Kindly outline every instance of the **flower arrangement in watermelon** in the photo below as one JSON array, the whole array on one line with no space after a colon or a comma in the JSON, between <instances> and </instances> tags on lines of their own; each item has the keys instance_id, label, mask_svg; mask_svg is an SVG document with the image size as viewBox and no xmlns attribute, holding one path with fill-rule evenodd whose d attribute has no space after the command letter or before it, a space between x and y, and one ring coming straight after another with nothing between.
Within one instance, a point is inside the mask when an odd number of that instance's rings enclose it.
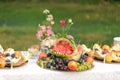
<instances>
[{"instance_id":1,"label":"flower arrangement in watermelon","mask_svg":"<svg viewBox=\"0 0 120 80\"><path fill-rule=\"evenodd\" d=\"M52 31L52 27L50 26L52 26L54 22L53 20L53 16L49 13L51 12L47 9L42 12L48 15L47 16L46 20L43 24L42 26L41 24L39 31L38 30L36 37L37 35L37 39L39 39L42 45L40 46L43 47L46 49L50 51L45 51L41 50L38 61L37 60L38 65L44 68L46 68L54 70L71 71L82 71L90 69L93 67L93 61L94 61L93 57L89 56L84 50L84 46L80 45L81 44L76 44L76 43L73 36L68 34L68 33L70 29L73 24L72 19L68 19L68 21L62 20L60 20L60 25L62 29L62 33L54 33L54 31ZM48 30L48 26L50 30L50 34L48 31L47 33ZM51 16L50 18L50 14ZM44 29L43 27L44 25Z\"/></svg>"},{"instance_id":2,"label":"flower arrangement in watermelon","mask_svg":"<svg viewBox=\"0 0 120 80\"><path fill-rule=\"evenodd\" d=\"M50 14L49 9L48 11L47 9L43 11L44 15L45 13L46 15L47 16L45 22L44 20L42 24L39 24L39 28L36 34L37 39L39 39L41 46L44 47L51 48L53 46L56 39L55 40L55 35L52 29L52 25L54 25L54 21L53 16L54 15Z\"/></svg>"}]
</instances>

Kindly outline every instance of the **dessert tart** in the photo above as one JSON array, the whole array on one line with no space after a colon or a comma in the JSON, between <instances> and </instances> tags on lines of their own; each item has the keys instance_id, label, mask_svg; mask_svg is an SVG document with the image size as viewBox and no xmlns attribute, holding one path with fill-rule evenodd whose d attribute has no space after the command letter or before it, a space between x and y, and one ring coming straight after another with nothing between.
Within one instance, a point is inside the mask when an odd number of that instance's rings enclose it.
<instances>
[{"instance_id":1,"label":"dessert tart","mask_svg":"<svg viewBox=\"0 0 120 80\"><path fill-rule=\"evenodd\" d=\"M96 59L101 60L104 62L109 62L107 63L114 62L118 62L119 64L120 60L120 45L118 44L116 44L111 47L110 46L106 44L102 46L101 46L98 44L94 44L93 48L94 56Z\"/></svg>"},{"instance_id":2,"label":"dessert tart","mask_svg":"<svg viewBox=\"0 0 120 80\"><path fill-rule=\"evenodd\" d=\"M8 48L8 49L4 51L5 50L1 47L3 46L0 46L0 68L11 67L9 68L17 67L21 66L27 62L28 62L27 58L20 52L22 51L14 51L14 49L12 48Z\"/></svg>"},{"instance_id":3,"label":"dessert tart","mask_svg":"<svg viewBox=\"0 0 120 80\"><path fill-rule=\"evenodd\" d=\"M29 58L30 58L34 59L38 57L39 54L38 53L40 50L40 46L38 45L35 45L31 46L28 50L29 55L30 53Z\"/></svg>"},{"instance_id":4,"label":"dessert tart","mask_svg":"<svg viewBox=\"0 0 120 80\"><path fill-rule=\"evenodd\" d=\"M105 58L106 54L101 53L103 52L103 51L100 46L101 45L96 44L95 43L93 47L94 53L95 58L102 60Z\"/></svg>"}]
</instances>

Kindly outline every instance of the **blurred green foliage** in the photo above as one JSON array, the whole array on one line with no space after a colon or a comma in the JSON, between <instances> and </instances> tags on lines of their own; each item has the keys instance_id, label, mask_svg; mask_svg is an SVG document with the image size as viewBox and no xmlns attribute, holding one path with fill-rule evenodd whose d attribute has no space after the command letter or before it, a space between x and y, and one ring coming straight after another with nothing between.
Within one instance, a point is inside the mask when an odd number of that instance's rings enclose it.
<instances>
[{"instance_id":1,"label":"blurred green foliage","mask_svg":"<svg viewBox=\"0 0 120 80\"><path fill-rule=\"evenodd\" d=\"M61 30L59 22L62 18L63 19L67 20L68 18L72 18L74 23L74 25L72 26L69 34L73 35L75 38L76 43L80 42L81 44L85 44L89 47L91 47L94 43L107 44L112 45L113 39L113 37L118 36L120 36L120 30L119 32L120 22L120 4L102 3L97 4L97 3L92 4L88 4L70 3L55 3L43 2L45 3L39 2L40 3L33 2L35 3L31 2L30 3L26 2L24 3L25 0L22 2L4 2L6 3L0 2L0 44L2 44L4 48L12 47L18 50L27 50L30 46L35 44L39 44L39 42L36 38L36 35L35 37L38 28L38 24L42 22L45 18L44 14L41 12L45 9L49 9L54 16L55 24L53 27L54 30L57 34L57 32L61 32ZM23 1L21 0L20 0L18 1Z\"/></svg>"},{"instance_id":2,"label":"blurred green foliage","mask_svg":"<svg viewBox=\"0 0 120 80\"><path fill-rule=\"evenodd\" d=\"M0 2L52 2L65 3L71 2L75 3L79 3L86 4L86 3L91 4L96 4L100 3L107 2L113 3L120 2L120 0L0 0Z\"/></svg>"}]
</instances>

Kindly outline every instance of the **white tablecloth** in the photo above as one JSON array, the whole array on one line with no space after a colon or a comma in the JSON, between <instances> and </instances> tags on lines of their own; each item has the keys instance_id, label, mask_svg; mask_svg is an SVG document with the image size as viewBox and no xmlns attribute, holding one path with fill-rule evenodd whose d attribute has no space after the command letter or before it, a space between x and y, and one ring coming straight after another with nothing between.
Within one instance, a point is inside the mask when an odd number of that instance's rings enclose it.
<instances>
[{"instance_id":1,"label":"white tablecloth","mask_svg":"<svg viewBox=\"0 0 120 80\"><path fill-rule=\"evenodd\" d=\"M28 63L25 65L21 67L17 67L12 69L7 68L9 69L0 69L0 80L120 80L120 65L119 63L103 64L105 63L95 61L94 63L95 67L92 69L87 71L79 72L65 72L53 71L40 68L35 62L36 62L35 60L31 59L30 59Z\"/></svg>"}]
</instances>

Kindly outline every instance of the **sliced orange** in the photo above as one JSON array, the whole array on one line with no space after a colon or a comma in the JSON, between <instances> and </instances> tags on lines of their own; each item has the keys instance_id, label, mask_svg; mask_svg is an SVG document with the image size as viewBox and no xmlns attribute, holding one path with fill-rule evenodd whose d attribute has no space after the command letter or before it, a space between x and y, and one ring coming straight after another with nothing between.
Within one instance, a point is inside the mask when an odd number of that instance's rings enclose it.
<instances>
[{"instance_id":1,"label":"sliced orange","mask_svg":"<svg viewBox=\"0 0 120 80\"><path fill-rule=\"evenodd\" d=\"M18 58L22 56L21 52L20 51L16 51L15 53L15 57L19 57Z\"/></svg>"},{"instance_id":2,"label":"sliced orange","mask_svg":"<svg viewBox=\"0 0 120 80\"><path fill-rule=\"evenodd\" d=\"M5 59L3 56L1 59L0 57L0 68L4 68L6 64Z\"/></svg>"}]
</instances>

